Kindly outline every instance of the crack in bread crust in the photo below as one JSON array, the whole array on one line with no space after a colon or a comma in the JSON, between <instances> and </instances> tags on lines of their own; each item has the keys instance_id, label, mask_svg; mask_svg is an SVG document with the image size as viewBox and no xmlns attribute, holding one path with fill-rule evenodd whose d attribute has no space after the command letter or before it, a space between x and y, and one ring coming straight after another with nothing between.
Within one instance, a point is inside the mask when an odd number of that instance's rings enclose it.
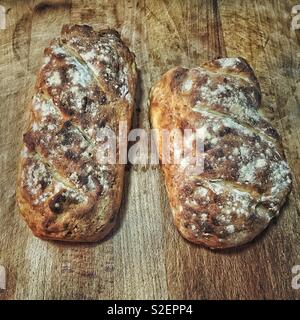
<instances>
[{"instance_id":1,"label":"crack in bread crust","mask_svg":"<svg viewBox=\"0 0 300 320\"><path fill-rule=\"evenodd\" d=\"M113 227L118 209L120 205L123 185L124 165L102 164L96 154L102 147L102 142L96 137L100 130L109 129L118 132L118 121L126 121L130 128L133 109L136 81L136 69L133 55L121 40L119 34L113 30L95 31L90 26L66 25L62 29L60 38L53 40L49 47L45 49L45 61L39 73L35 88L36 92L30 108L31 115L29 129L24 135L24 147L22 153L18 178L17 198L21 213L36 236L46 239L83 242L90 241L98 241L107 235Z\"/></svg>"},{"instance_id":2,"label":"crack in bread crust","mask_svg":"<svg viewBox=\"0 0 300 320\"><path fill-rule=\"evenodd\" d=\"M81 55L73 48L69 46L65 43L65 44L60 41L61 46L71 55L73 55L76 59L82 63L84 63L88 66L87 60L86 62ZM104 87L101 83L97 77L96 73L94 72L92 68L89 67L89 70L93 76L95 80L98 84L102 91L103 89L104 91Z\"/></svg>"},{"instance_id":3,"label":"crack in bread crust","mask_svg":"<svg viewBox=\"0 0 300 320\"><path fill-rule=\"evenodd\" d=\"M268 141L279 147L280 146L276 139L266 134L258 128L251 127L251 125L249 123L245 122L242 121L237 118L233 117L232 118L230 116L230 114L228 113L224 113L214 110L210 110L208 105L201 105L201 109L197 110L197 112L201 113L205 113L205 112L210 114L213 116L223 118L230 118L234 121L239 125L243 126L244 127Z\"/></svg>"},{"instance_id":4,"label":"crack in bread crust","mask_svg":"<svg viewBox=\"0 0 300 320\"><path fill-rule=\"evenodd\" d=\"M291 174L285 159L279 135L269 122L260 115L261 97L259 84L253 70L243 58L224 58L209 62L198 68L189 69L180 67L173 68L165 74L151 90L150 97L150 114L152 127L156 129L194 129L201 129L204 133L204 171L191 174L180 164L161 164L165 177L167 190L175 224L183 236L191 242L205 245L211 248L224 248L238 246L250 241L266 228L273 217L277 216L291 189ZM156 143L162 161L162 139L158 134ZM175 153L177 147L175 143L171 152Z\"/></svg>"}]
</instances>

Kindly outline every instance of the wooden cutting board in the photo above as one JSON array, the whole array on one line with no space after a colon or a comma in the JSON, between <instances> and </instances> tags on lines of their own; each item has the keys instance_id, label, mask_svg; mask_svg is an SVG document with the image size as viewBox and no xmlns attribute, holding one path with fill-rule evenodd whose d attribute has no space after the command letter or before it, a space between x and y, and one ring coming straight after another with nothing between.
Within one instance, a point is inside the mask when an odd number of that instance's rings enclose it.
<instances>
[{"instance_id":1,"label":"wooden cutting board","mask_svg":"<svg viewBox=\"0 0 300 320\"><path fill-rule=\"evenodd\" d=\"M0 160L1 169L0 182L1 187L0 212L0 264L6 268L6 290L0 290L0 299L195 299L300 299L300 291L292 288L293 266L300 265L300 120L300 33L291 30L292 9L299 1L286 0L268 1L212 1L178 1L174 0L156 1L95 0L43 1L20 0L16 1L0 1L6 7L6 30L0 30ZM58 35L62 25L69 22L90 24L96 28L112 27L117 29L135 54L140 72L140 84L134 126L149 129L147 98L150 86L166 71L174 65L196 66L205 61L220 56L243 56L250 62L256 71L262 87L264 104L270 119L282 135L287 158L292 169L294 188L280 218L258 239L246 247L222 252L214 252L188 243L180 236L173 225L163 180L159 168L153 167L132 166L127 168L126 183L118 227L107 240L96 245L74 245L41 241L33 236L19 215L15 202L15 181L23 131L27 120L27 109L36 75L42 60L43 48L48 44L50 39Z\"/></svg>"}]
</instances>

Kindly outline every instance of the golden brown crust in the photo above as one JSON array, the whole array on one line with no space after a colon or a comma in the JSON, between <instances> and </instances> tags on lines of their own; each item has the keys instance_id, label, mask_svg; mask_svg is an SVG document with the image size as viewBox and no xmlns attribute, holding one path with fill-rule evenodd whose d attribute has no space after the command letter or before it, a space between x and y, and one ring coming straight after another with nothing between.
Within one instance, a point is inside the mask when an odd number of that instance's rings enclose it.
<instances>
[{"instance_id":1,"label":"golden brown crust","mask_svg":"<svg viewBox=\"0 0 300 320\"><path fill-rule=\"evenodd\" d=\"M113 227L121 201L124 172L124 166L117 164L103 164L98 156L104 142L98 136L105 130L113 130L117 135L120 121L126 122L129 131L131 123L135 95L136 71L134 56L122 42L118 33L113 30L94 31L90 26L66 25L62 28L61 37L52 41L50 47L45 49L45 61L38 75L34 96L30 108L31 118L28 131L24 135L24 147L21 158L18 178L17 199L22 215L36 236L46 239L69 241L98 241L107 235Z\"/></svg>"},{"instance_id":2,"label":"golden brown crust","mask_svg":"<svg viewBox=\"0 0 300 320\"><path fill-rule=\"evenodd\" d=\"M272 218L278 214L291 188L291 175L283 153L280 137L270 123L263 118L261 110L261 94L259 84L249 64L243 58L225 58L209 62L198 68L189 69L181 67L173 68L164 75L152 89L150 95L150 112L152 127L158 129L201 129L204 133L204 170L200 173L191 173L185 166L185 162L178 164L162 164L170 203L177 228L186 239L195 243L203 244L211 248L222 248L238 246L250 241L266 228ZM162 159L162 137L158 134L157 143L160 159ZM171 153L176 152L176 143Z\"/></svg>"}]
</instances>

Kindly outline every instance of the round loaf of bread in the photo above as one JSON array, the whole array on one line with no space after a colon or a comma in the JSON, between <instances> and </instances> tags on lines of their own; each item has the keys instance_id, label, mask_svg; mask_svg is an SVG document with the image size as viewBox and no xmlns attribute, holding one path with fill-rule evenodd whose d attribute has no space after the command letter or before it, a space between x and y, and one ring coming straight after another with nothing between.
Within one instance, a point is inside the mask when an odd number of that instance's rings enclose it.
<instances>
[{"instance_id":1,"label":"round loaf of bread","mask_svg":"<svg viewBox=\"0 0 300 320\"><path fill-rule=\"evenodd\" d=\"M176 225L183 237L195 243L203 244L211 248L224 248L238 246L250 241L267 227L272 218L277 216L291 189L291 174L284 155L280 138L273 126L265 119L261 109L261 92L257 78L248 63L243 58L223 58L204 64L200 67L191 69L176 67L167 72L151 90L150 103L151 120L153 128L170 130L177 129L183 131L188 128L193 130L200 129L204 132L203 148L204 166L202 172L191 174L186 168L184 162L178 164L162 163L170 203ZM158 133L156 142L161 160L162 158L162 137ZM174 155L179 147L174 143L171 147Z\"/></svg>"}]
</instances>

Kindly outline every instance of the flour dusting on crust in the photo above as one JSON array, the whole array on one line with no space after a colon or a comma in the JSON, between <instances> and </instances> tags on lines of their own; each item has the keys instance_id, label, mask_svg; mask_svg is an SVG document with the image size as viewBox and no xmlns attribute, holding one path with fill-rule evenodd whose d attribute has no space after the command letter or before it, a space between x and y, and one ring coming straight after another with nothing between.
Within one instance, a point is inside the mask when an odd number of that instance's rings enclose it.
<instances>
[{"instance_id":1,"label":"flour dusting on crust","mask_svg":"<svg viewBox=\"0 0 300 320\"><path fill-rule=\"evenodd\" d=\"M100 161L97 155L103 147L103 142L96 137L104 127L118 133L118 121L126 121L130 126L136 79L134 56L124 44L115 30L94 31L90 26L65 25L59 38L54 39L45 51L45 58L36 83L35 92L32 102L30 127L24 135L24 147L22 152L18 191L18 200L22 214L36 236L49 239L72 241L97 241L108 233L113 225L115 212L117 211L121 201L123 166L107 164Z\"/></svg>"},{"instance_id":2,"label":"flour dusting on crust","mask_svg":"<svg viewBox=\"0 0 300 320\"><path fill-rule=\"evenodd\" d=\"M151 118L154 128L161 129L188 128L204 130L204 169L202 173L189 175L183 166L162 164L166 177L168 193L176 225L184 237L193 242L204 244L212 248L221 248L237 246L250 241L266 227L273 217L277 216L291 189L291 174L283 153L280 137L271 124L260 115L261 95L259 84L249 64L243 58L224 58L205 63L201 67L189 69L178 67L167 72L152 90L151 103ZM173 152L177 151L175 144Z\"/></svg>"}]
</instances>

